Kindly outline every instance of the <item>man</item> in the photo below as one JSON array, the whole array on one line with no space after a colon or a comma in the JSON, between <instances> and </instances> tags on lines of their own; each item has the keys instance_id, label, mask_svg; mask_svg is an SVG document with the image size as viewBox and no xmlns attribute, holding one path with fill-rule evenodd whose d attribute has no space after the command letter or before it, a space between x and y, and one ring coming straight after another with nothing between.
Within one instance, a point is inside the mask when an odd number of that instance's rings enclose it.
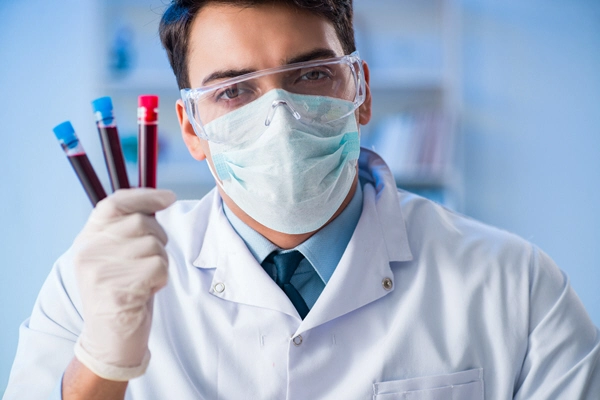
<instances>
[{"instance_id":1,"label":"man","mask_svg":"<svg viewBox=\"0 0 600 400\"><path fill-rule=\"evenodd\" d=\"M58 261L40 294L31 318L22 325L20 344L5 398L48 398L81 399L532 399L597 399L600 394L600 336L564 276L544 253L517 237L467 219L419 197L396 190L393 177L379 156L363 149L357 162L359 126L370 122L369 67L354 54L351 1L221 1L175 0L162 19L161 36L183 95L176 105L185 144L196 159L208 161L219 188L198 202L175 202L171 192L137 189L119 191L98 205L71 249Z\"/></svg>"}]
</instances>

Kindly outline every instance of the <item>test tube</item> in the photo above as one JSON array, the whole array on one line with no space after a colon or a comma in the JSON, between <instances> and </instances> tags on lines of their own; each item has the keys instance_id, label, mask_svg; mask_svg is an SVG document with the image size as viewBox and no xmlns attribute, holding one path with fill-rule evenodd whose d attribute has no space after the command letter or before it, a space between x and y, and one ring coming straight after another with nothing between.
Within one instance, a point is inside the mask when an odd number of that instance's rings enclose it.
<instances>
[{"instance_id":1,"label":"test tube","mask_svg":"<svg viewBox=\"0 0 600 400\"><path fill-rule=\"evenodd\" d=\"M113 105L110 97L102 97L92 101L92 106L95 114L97 126L103 150L105 161L113 191L120 189L125 189L130 187L121 145L115 119L113 113Z\"/></svg>"},{"instance_id":2,"label":"test tube","mask_svg":"<svg viewBox=\"0 0 600 400\"><path fill-rule=\"evenodd\" d=\"M106 197L106 193L87 156L77 136L71 123L67 121L56 126L53 130L66 155L92 204L94 207L101 200Z\"/></svg>"},{"instance_id":3,"label":"test tube","mask_svg":"<svg viewBox=\"0 0 600 400\"><path fill-rule=\"evenodd\" d=\"M158 138L158 96L152 95L141 95L138 100L138 157L139 187L147 187L156 188L157 178Z\"/></svg>"}]
</instances>

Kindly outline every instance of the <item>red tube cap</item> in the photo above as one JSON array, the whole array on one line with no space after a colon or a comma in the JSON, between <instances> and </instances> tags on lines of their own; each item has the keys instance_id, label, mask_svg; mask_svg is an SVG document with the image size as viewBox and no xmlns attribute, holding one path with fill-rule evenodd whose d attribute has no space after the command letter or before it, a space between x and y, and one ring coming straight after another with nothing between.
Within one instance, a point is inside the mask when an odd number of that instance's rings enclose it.
<instances>
[{"instance_id":1,"label":"red tube cap","mask_svg":"<svg viewBox=\"0 0 600 400\"><path fill-rule=\"evenodd\" d=\"M159 100L158 96L154 95L143 95L138 97L138 123L156 123L158 120L158 110Z\"/></svg>"}]
</instances>

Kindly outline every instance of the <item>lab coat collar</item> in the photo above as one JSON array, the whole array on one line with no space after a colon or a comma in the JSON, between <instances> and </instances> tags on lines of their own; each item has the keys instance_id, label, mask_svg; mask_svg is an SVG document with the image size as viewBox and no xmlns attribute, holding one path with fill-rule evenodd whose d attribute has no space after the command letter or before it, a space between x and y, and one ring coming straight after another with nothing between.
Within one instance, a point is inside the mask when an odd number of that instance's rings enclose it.
<instances>
[{"instance_id":1,"label":"lab coat collar","mask_svg":"<svg viewBox=\"0 0 600 400\"><path fill-rule=\"evenodd\" d=\"M344 254L331 278L315 304L297 330L296 335L362 307L392 292L394 287L394 277L389 262L399 262L412 260L405 224L400 208L395 181L389 169L382 159L375 153L362 148L359 164L363 178L367 178L368 183L363 187L363 210L357 226ZM384 287L383 281L390 278L393 287Z\"/></svg>"},{"instance_id":2,"label":"lab coat collar","mask_svg":"<svg viewBox=\"0 0 600 400\"><path fill-rule=\"evenodd\" d=\"M368 182L363 189L363 211L350 242L329 282L312 309L303 321L287 297L263 269L229 223L222 209L222 202L218 192L214 191L209 219L200 253L193 264L198 268L207 269L216 268L210 291L214 295L229 301L280 311L298 319L298 334L359 308L384 296L394 290L384 288L382 283L385 278L393 279L390 262L412 261L405 224L401 211L394 177L385 163L377 154L362 148L359 163L361 178Z\"/></svg>"},{"instance_id":3,"label":"lab coat collar","mask_svg":"<svg viewBox=\"0 0 600 400\"><path fill-rule=\"evenodd\" d=\"M409 245L406 227L400 205L399 196L395 179L391 171L383 159L375 152L365 148L361 148L361 153L359 161L359 173L362 178L373 184L375 191L375 203L380 224L389 257L389 261L408 261L413 259Z\"/></svg>"},{"instance_id":4,"label":"lab coat collar","mask_svg":"<svg viewBox=\"0 0 600 400\"><path fill-rule=\"evenodd\" d=\"M297 311L284 293L268 275L257 261L245 244L243 240L235 231L227 219L223 210L222 201L216 189L213 194L213 198L209 220L200 253L192 265L202 269L216 269L211 284L210 293L222 299L238 303L279 311L300 319Z\"/></svg>"}]
</instances>

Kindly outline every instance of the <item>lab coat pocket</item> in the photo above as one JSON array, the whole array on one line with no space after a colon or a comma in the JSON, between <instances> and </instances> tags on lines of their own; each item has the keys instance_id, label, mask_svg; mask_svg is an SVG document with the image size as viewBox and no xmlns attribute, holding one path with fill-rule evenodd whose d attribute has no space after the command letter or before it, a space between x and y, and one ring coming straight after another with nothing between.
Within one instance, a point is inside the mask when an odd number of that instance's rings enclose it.
<instances>
[{"instance_id":1,"label":"lab coat pocket","mask_svg":"<svg viewBox=\"0 0 600 400\"><path fill-rule=\"evenodd\" d=\"M484 399L483 383L483 368L478 368L451 374L415 378L403 380L382 382L373 384L373 400L480 400Z\"/></svg>"}]
</instances>

